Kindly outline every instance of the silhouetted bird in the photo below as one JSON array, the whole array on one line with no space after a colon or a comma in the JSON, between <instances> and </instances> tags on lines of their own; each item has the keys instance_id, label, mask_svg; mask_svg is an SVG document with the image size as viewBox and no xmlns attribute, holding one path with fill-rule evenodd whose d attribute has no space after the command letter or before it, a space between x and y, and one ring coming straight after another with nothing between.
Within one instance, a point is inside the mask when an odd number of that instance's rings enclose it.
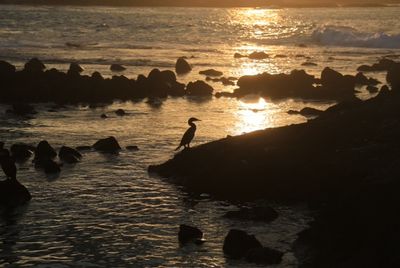
<instances>
[{"instance_id":1,"label":"silhouetted bird","mask_svg":"<svg viewBox=\"0 0 400 268\"><path fill-rule=\"evenodd\" d=\"M0 152L0 163L3 171L7 177L15 180L17 171L14 159L11 157L9 151L6 149L1 149Z\"/></svg>"},{"instance_id":2,"label":"silhouetted bird","mask_svg":"<svg viewBox=\"0 0 400 268\"><path fill-rule=\"evenodd\" d=\"M192 122L197 121L202 121L193 117L188 120L188 125L189 123L190 127L184 134L181 140L180 145L174 150L179 150L183 145L185 149L190 147L190 143L194 137L196 130L196 125Z\"/></svg>"}]
</instances>

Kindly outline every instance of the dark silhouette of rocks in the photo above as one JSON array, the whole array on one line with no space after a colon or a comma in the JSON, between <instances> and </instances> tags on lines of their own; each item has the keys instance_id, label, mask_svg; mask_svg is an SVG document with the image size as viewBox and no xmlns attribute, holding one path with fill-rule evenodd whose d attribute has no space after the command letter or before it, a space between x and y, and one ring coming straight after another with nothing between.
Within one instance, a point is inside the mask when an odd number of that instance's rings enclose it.
<instances>
[{"instance_id":1,"label":"dark silhouette of rocks","mask_svg":"<svg viewBox=\"0 0 400 268\"><path fill-rule=\"evenodd\" d=\"M242 208L239 210L233 211L229 211L223 216L230 219L246 220L270 222L276 219L279 215L273 208L266 206L268 207L260 207Z\"/></svg>"},{"instance_id":2,"label":"dark silhouette of rocks","mask_svg":"<svg viewBox=\"0 0 400 268\"><path fill-rule=\"evenodd\" d=\"M386 58L382 58L384 59L379 60L379 62L372 65L371 66L367 65L362 65L357 68L357 71L364 72L373 72L388 71L397 65L399 64L394 61Z\"/></svg>"},{"instance_id":3,"label":"dark silhouette of rocks","mask_svg":"<svg viewBox=\"0 0 400 268\"><path fill-rule=\"evenodd\" d=\"M18 116L30 116L36 114L37 114L37 112L32 105L31 105L27 103L14 103L13 105L12 103L12 108L8 110L7 109L7 113L11 113Z\"/></svg>"},{"instance_id":4,"label":"dark silhouette of rocks","mask_svg":"<svg viewBox=\"0 0 400 268\"><path fill-rule=\"evenodd\" d=\"M70 147L64 146L62 146L59 151L58 155L60 159L64 162L71 164L80 162L80 161L82 157L81 153L80 153L76 150Z\"/></svg>"},{"instance_id":5,"label":"dark silhouette of rocks","mask_svg":"<svg viewBox=\"0 0 400 268\"><path fill-rule=\"evenodd\" d=\"M177 74L185 74L191 71L192 69L192 68L188 62L182 57L178 58L176 63L175 66L175 70Z\"/></svg>"},{"instance_id":6,"label":"dark silhouette of rocks","mask_svg":"<svg viewBox=\"0 0 400 268\"><path fill-rule=\"evenodd\" d=\"M8 179L6 180L0 181L0 206L9 207L16 207L24 204L31 200L31 195L26 187L16 180L12 179Z\"/></svg>"},{"instance_id":7,"label":"dark silhouette of rocks","mask_svg":"<svg viewBox=\"0 0 400 268\"><path fill-rule=\"evenodd\" d=\"M40 158L35 158L34 160L35 168L41 169L47 174L53 174L60 173L61 171L60 164L59 164L52 159L47 157L42 157Z\"/></svg>"},{"instance_id":8,"label":"dark silhouette of rocks","mask_svg":"<svg viewBox=\"0 0 400 268\"><path fill-rule=\"evenodd\" d=\"M25 161L31 157L36 148L33 146L21 143L16 143L18 144L13 144L10 148L11 155L17 162L21 162Z\"/></svg>"},{"instance_id":9,"label":"dark silhouette of rocks","mask_svg":"<svg viewBox=\"0 0 400 268\"><path fill-rule=\"evenodd\" d=\"M269 55L264 52L252 52L252 53L248 55L249 60L250 59L254 59L259 60L269 58Z\"/></svg>"},{"instance_id":10,"label":"dark silhouette of rocks","mask_svg":"<svg viewBox=\"0 0 400 268\"><path fill-rule=\"evenodd\" d=\"M126 70L127 69L123 66L119 64L113 64L110 66L110 70L114 72L121 72Z\"/></svg>"},{"instance_id":11,"label":"dark silhouette of rocks","mask_svg":"<svg viewBox=\"0 0 400 268\"><path fill-rule=\"evenodd\" d=\"M28 73L39 73L44 72L42 71L46 69L46 67L40 60L36 58L33 58L27 62L24 66L24 71Z\"/></svg>"},{"instance_id":12,"label":"dark silhouette of rocks","mask_svg":"<svg viewBox=\"0 0 400 268\"><path fill-rule=\"evenodd\" d=\"M131 146L126 146L126 149L130 151L138 151L139 149L139 147L135 145L129 145Z\"/></svg>"},{"instance_id":13,"label":"dark silhouette of rocks","mask_svg":"<svg viewBox=\"0 0 400 268\"><path fill-rule=\"evenodd\" d=\"M47 158L52 159L56 157L57 155L57 154L54 148L45 140L41 141L40 141L36 148L35 152L35 157L36 159Z\"/></svg>"},{"instance_id":14,"label":"dark silhouette of rocks","mask_svg":"<svg viewBox=\"0 0 400 268\"><path fill-rule=\"evenodd\" d=\"M314 108L309 107L305 107L299 111L291 110L288 111L288 114L299 114L306 117L312 117L321 115L324 111L319 110Z\"/></svg>"},{"instance_id":15,"label":"dark silhouette of rocks","mask_svg":"<svg viewBox=\"0 0 400 268\"><path fill-rule=\"evenodd\" d=\"M100 117L104 119L108 118L108 116L107 115L103 113L103 115L102 113Z\"/></svg>"},{"instance_id":16,"label":"dark silhouette of rocks","mask_svg":"<svg viewBox=\"0 0 400 268\"><path fill-rule=\"evenodd\" d=\"M0 76L5 77L3 76L8 76L14 74L16 70L16 67L9 63L5 61L0 60Z\"/></svg>"},{"instance_id":17,"label":"dark silhouette of rocks","mask_svg":"<svg viewBox=\"0 0 400 268\"><path fill-rule=\"evenodd\" d=\"M194 96L211 96L214 89L209 85L203 81L199 80L194 82L189 82L186 89L187 95Z\"/></svg>"},{"instance_id":18,"label":"dark silhouette of rocks","mask_svg":"<svg viewBox=\"0 0 400 268\"><path fill-rule=\"evenodd\" d=\"M74 63L71 63L67 72L68 75L78 75L85 70L77 63L73 62Z\"/></svg>"},{"instance_id":19,"label":"dark silhouette of rocks","mask_svg":"<svg viewBox=\"0 0 400 268\"><path fill-rule=\"evenodd\" d=\"M262 244L258 241L254 235L249 235L244 231L235 229L231 229L228 234L224 239L223 250L225 254L231 258L235 259L239 259L244 257L248 254L249 250L256 248L263 248Z\"/></svg>"},{"instance_id":20,"label":"dark silhouette of rocks","mask_svg":"<svg viewBox=\"0 0 400 268\"><path fill-rule=\"evenodd\" d=\"M279 264L282 260L283 253L277 250L268 248L269 247L264 247L260 248L259 247L255 248L249 249L245 257L246 261L253 263L267 265L275 264Z\"/></svg>"},{"instance_id":21,"label":"dark silhouette of rocks","mask_svg":"<svg viewBox=\"0 0 400 268\"><path fill-rule=\"evenodd\" d=\"M110 153L114 153L118 152L121 148L116 138L111 136L107 138L98 140L92 147L96 150L101 152Z\"/></svg>"},{"instance_id":22,"label":"dark silhouette of rocks","mask_svg":"<svg viewBox=\"0 0 400 268\"><path fill-rule=\"evenodd\" d=\"M204 241L202 240L203 236L203 232L199 229L196 227L189 226L189 225L182 224L179 226L178 239L181 244L185 244L189 242L194 242L192 243L200 244Z\"/></svg>"},{"instance_id":23,"label":"dark silhouette of rocks","mask_svg":"<svg viewBox=\"0 0 400 268\"><path fill-rule=\"evenodd\" d=\"M223 72L218 71L214 69L209 69L201 71L198 73L204 75L209 76L222 76L223 74Z\"/></svg>"},{"instance_id":24,"label":"dark silhouette of rocks","mask_svg":"<svg viewBox=\"0 0 400 268\"><path fill-rule=\"evenodd\" d=\"M366 88L368 92L373 93L375 93L379 91L379 88L375 86L371 85L368 85Z\"/></svg>"},{"instance_id":25,"label":"dark silhouette of rocks","mask_svg":"<svg viewBox=\"0 0 400 268\"><path fill-rule=\"evenodd\" d=\"M234 83L233 80L237 80L236 78L232 77L224 77L216 78L206 77L206 81L219 82L221 82L224 86L228 86L231 85L231 86L235 85L235 81Z\"/></svg>"},{"instance_id":26,"label":"dark silhouette of rocks","mask_svg":"<svg viewBox=\"0 0 400 268\"><path fill-rule=\"evenodd\" d=\"M260 51L262 52L255 51L248 55L244 55L239 53L235 53L234 56L234 58L244 58L246 57L250 59L260 60L265 59L270 57L269 55L264 52Z\"/></svg>"},{"instance_id":27,"label":"dark silhouette of rocks","mask_svg":"<svg viewBox=\"0 0 400 268\"><path fill-rule=\"evenodd\" d=\"M117 109L115 112L116 115L119 116L124 116L128 114L122 109Z\"/></svg>"}]
</instances>

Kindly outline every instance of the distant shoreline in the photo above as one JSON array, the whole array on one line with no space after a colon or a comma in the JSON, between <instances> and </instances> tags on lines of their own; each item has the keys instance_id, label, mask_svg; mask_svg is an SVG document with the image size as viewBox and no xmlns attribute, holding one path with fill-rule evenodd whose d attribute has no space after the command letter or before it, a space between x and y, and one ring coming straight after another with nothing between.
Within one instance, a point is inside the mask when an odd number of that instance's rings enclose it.
<instances>
[{"instance_id":1,"label":"distant shoreline","mask_svg":"<svg viewBox=\"0 0 400 268\"><path fill-rule=\"evenodd\" d=\"M241 1L226 1L214 2L202 0L196 0L190 3L182 0L167 0L163 1L157 0L138 0L133 3L126 0L112 1L108 0L102 1L89 0L84 2L76 0L67 1L55 0L19 0L15 1L11 0L0 0L0 5L20 5L43 6L88 6L121 7L182 7L215 8L284 8L324 8L369 7L384 7L399 6L400 4L392 3L351 3L347 4L327 3L305 3L301 4L297 3L291 3L277 4L271 1L254 0L245 2Z\"/></svg>"}]
</instances>

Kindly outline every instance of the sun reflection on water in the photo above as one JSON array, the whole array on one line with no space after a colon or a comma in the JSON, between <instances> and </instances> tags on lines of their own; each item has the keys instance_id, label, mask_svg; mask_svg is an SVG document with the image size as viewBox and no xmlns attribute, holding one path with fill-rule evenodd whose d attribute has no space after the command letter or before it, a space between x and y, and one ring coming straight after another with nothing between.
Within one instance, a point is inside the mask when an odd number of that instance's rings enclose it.
<instances>
[{"instance_id":1,"label":"sun reflection on water","mask_svg":"<svg viewBox=\"0 0 400 268\"><path fill-rule=\"evenodd\" d=\"M249 98L239 101L238 109L235 115L237 119L235 127L235 134L245 133L261 129L268 128L270 121L270 109L271 104L267 102L261 97L254 96Z\"/></svg>"}]
</instances>

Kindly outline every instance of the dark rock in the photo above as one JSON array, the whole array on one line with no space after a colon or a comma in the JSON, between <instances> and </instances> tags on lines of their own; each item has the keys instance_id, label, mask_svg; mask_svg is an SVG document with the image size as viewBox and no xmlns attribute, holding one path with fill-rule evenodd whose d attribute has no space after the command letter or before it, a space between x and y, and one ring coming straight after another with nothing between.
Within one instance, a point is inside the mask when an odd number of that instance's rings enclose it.
<instances>
[{"instance_id":1,"label":"dark rock","mask_svg":"<svg viewBox=\"0 0 400 268\"><path fill-rule=\"evenodd\" d=\"M234 58L241 58L248 57L239 53L235 53L234 56Z\"/></svg>"},{"instance_id":2,"label":"dark rock","mask_svg":"<svg viewBox=\"0 0 400 268\"><path fill-rule=\"evenodd\" d=\"M253 248L248 251L245 257L246 261L254 263L259 264L269 265L272 264L279 264L282 260L283 253L277 250L272 249L265 247L261 247L263 248Z\"/></svg>"},{"instance_id":3,"label":"dark rock","mask_svg":"<svg viewBox=\"0 0 400 268\"><path fill-rule=\"evenodd\" d=\"M319 66L315 63L311 62L305 62L300 65L304 66Z\"/></svg>"},{"instance_id":4,"label":"dark rock","mask_svg":"<svg viewBox=\"0 0 400 268\"><path fill-rule=\"evenodd\" d=\"M275 55L275 58L287 58L287 55L282 54L279 54Z\"/></svg>"},{"instance_id":5,"label":"dark rock","mask_svg":"<svg viewBox=\"0 0 400 268\"><path fill-rule=\"evenodd\" d=\"M12 104L12 109L7 111L19 116L24 116L36 114L37 112L32 105L31 105L27 103L14 103L16 104Z\"/></svg>"},{"instance_id":6,"label":"dark rock","mask_svg":"<svg viewBox=\"0 0 400 268\"><path fill-rule=\"evenodd\" d=\"M31 195L27 189L26 187L16 180L12 179L6 179L8 180L0 181L0 206L11 207L16 207L24 204L31 200Z\"/></svg>"},{"instance_id":7,"label":"dark rock","mask_svg":"<svg viewBox=\"0 0 400 268\"><path fill-rule=\"evenodd\" d=\"M27 62L24 66L24 70L31 73L38 73L43 72L46 67L40 60L36 58L33 58Z\"/></svg>"},{"instance_id":8,"label":"dark rock","mask_svg":"<svg viewBox=\"0 0 400 268\"><path fill-rule=\"evenodd\" d=\"M184 58L180 57L177 61L175 65L175 70L177 74L184 74L189 72L193 69L192 68L190 65Z\"/></svg>"},{"instance_id":9,"label":"dark rock","mask_svg":"<svg viewBox=\"0 0 400 268\"><path fill-rule=\"evenodd\" d=\"M81 151L85 151L92 150L92 146L78 146L77 145L76 150Z\"/></svg>"},{"instance_id":10,"label":"dark rock","mask_svg":"<svg viewBox=\"0 0 400 268\"><path fill-rule=\"evenodd\" d=\"M240 210L234 211L228 211L224 216L224 217L232 219L247 220L260 221L264 221L269 222L275 220L278 216L278 214L273 208L269 207L255 207L253 208L241 208Z\"/></svg>"},{"instance_id":11,"label":"dark rock","mask_svg":"<svg viewBox=\"0 0 400 268\"><path fill-rule=\"evenodd\" d=\"M306 117L313 116L317 116L321 115L324 111L319 110L314 108L309 107L305 107L299 111L291 110L288 111L288 114L299 114Z\"/></svg>"},{"instance_id":12,"label":"dark rock","mask_svg":"<svg viewBox=\"0 0 400 268\"><path fill-rule=\"evenodd\" d=\"M70 75L78 75L84 70L78 63L74 62L70 64L69 68L67 73Z\"/></svg>"},{"instance_id":13,"label":"dark rock","mask_svg":"<svg viewBox=\"0 0 400 268\"><path fill-rule=\"evenodd\" d=\"M98 72L96 71L94 72L93 72L91 77L96 80L99 81L100 79L100 81L104 80L103 76Z\"/></svg>"},{"instance_id":14,"label":"dark rock","mask_svg":"<svg viewBox=\"0 0 400 268\"><path fill-rule=\"evenodd\" d=\"M237 96L233 93L229 92L217 92L215 95L216 98L225 97L235 97Z\"/></svg>"},{"instance_id":15,"label":"dark rock","mask_svg":"<svg viewBox=\"0 0 400 268\"><path fill-rule=\"evenodd\" d=\"M249 235L244 231L235 229L231 229L225 239L223 246L223 250L225 254L232 258L238 259L244 257L248 254L249 250L256 248L263 248L262 244L256 239L254 235Z\"/></svg>"},{"instance_id":16,"label":"dark rock","mask_svg":"<svg viewBox=\"0 0 400 268\"><path fill-rule=\"evenodd\" d=\"M386 80L393 90L400 90L400 63L396 63L398 64L393 64L389 69L386 76Z\"/></svg>"},{"instance_id":17,"label":"dark rock","mask_svg":"<svg viewBox=\"0 0 400 268\"><path fill-rule=\"evenodd\" d=\"M255 59L259 60L269 58L269 55L264 52L252 52L249 56L248 55L249 59Z\"/></svg>"},{"instance_id":18,"label":"dark rock","mask_svg":"<svg viewBox=\"0 0 400 268\"><path fill-rule=\"evenodd\" d=\"M179 227L178 238L179 242L183 244L190 242L193 242L198 243L198 241L202 241L203 236L203 232L199 229L198 228L182 224Z\"/></svg>"},{"instance_id":19,"label":"dark rock","mask_svg":"<svg viewBox=\"0 0 400 268\"><path fill-rule=\"evenodd\" d=\"M197 96L211 96L214 89L209 85L203 81L199 80L195 82L189 82L189 83L186 88L186 91L188 95Z\"/></svg>"},{"instance_id":20,"label":"dark rock","mask_svg":"<svg viewBox=\"0 0 400 268\"><path fill-rule=\"evenodd\" d=\"M57 156L57 154L53 147L45 140L41 141L40 141L36 148L35 152L35 157L36 159L47 158L51 159Z\"/></svg>"},{"instance_id":21,"label":"dark rock","mask_svg":"<svg viewBox=\"0 0 400 268\"><path fill-rule=\"evenodd\" d=\"M13 144L10 149L12 157L16 160L18 161L22 161L26 160L32 156L35 149L35 148L36 147L21 143L17 143L19 144Z\"/></svg>"},{"instance_id":22,"label":"dark rock","mask_svg":"<svg viewBox=\"0 0 400 268\"><path fill-rule=\"evenodd\" d=\"M139 149L139 147L135 145L130 145L132 146L126 146L126 149L132 151L138 151Z\"/></svg>"},{"instance_id":23,"label":"dark rock","mask_svg":"<svg viewBox=\"0 0 400 268\"><path fill-rule=\"evenodd\" d=\"M108 118L108 116L107 115L103 113L103 115L102 113L100 117L104 119Z\"/></svg>"},{"instance_id":24,"label":"dark rock","mask_svg":"<svg viewBox=\"0 0 400 268\"><path fill-rule=\"evenodd\" d=\"M114 72L121 72L127 69L123 66L119 64L113 64L110 66L110 70Z\"/></svg>"},{"instance_id":25,"label":"dark rock","mask_svg":"<svg viewBox=\"0 0 400 268\"><path fill-rule=\"evenodd\" d=\"M117 109L115 112L116 115L121 116L125 116L126 114L126 112L122 109Z\"/></svg>"},{"instance_id":26,"label":"dark rock","mask_svg":"<svg viewBox=\"0 0 400 268\"><path fill-rule=\"evenodd\" d=\"M17 68L13 65L5 61L0 60L0 77L7 77L15 73L16 69Z\"/></svg>"},{"instance_id":27,"label":"dark rock","mask_svg":"<svg viewBox=\"0 0 400 268\"><path fill-rule=\"evenodd\" d=\"M107 138L98 140L93 146L94 149L99 151L109 153L113 153L118 152L121 148L118 142L115 138L116 137L109 137Z\"/></svg>"},{"instance_id":28,"label":"dark rock","mask_svg":"<svg viewBox=\"0 0 400 268\"><path fill-rule=\"evenodd\" d=\"M82 155L76 150L70 147L64 146L62 146L59 151L58 155L61 160L67 163L75 163L79 162L82 157Z\"/></svg>"},{"instance_id":29,"label":"dark rock","mask_svg":"<svg viewBox=\"0 0 400 268\"><path fill-rule=\"evenodd\" d=\"M382 59L378 61L380 62L376 63L375 62L372 66L366 65L362 65L357 68L357 71L366 72L372 72L387 71L397 64L395 61L385 58Z\"/></svg>"},{"instance_id":30,"label":"dark rock","mask_svg":"<svg viewBox=\"0 0 400 268\"><path fill-rule=\"evenodd\" d=\"M46 174L51 174L60 173L61 171L60 166L58 163L51 159L47 157L43 157L41 158L35 158L34 163L35 163L35 167L38 168L43 169Z\"/></svg>"},{"instance_id":31,"label":"dark rock","mask_svg":"<svg viewBox=\"0 0 400 268\"><path fill-rule=\"evenodd\" d=\"M214 69L209 69L207 70L201 71L198 73L204 75L209 76L222 76L223 74L223 72L218 71Z\"/></svg>"}]
</instances>

